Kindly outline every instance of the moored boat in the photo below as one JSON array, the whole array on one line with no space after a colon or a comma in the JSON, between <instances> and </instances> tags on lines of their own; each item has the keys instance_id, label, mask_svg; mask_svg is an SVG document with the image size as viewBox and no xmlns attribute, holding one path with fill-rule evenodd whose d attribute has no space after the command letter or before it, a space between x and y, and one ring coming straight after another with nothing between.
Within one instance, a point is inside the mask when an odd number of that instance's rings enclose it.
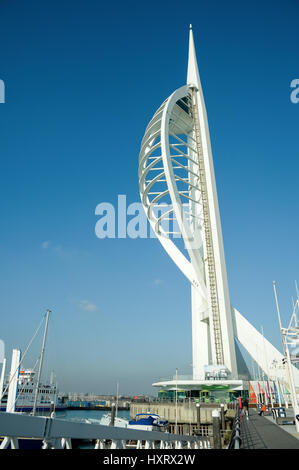
<instances>
[{"instance_id":1,"label":"moored boat","mask_svg":"<svg viewBox=\"0 0 299 470\"><path fill-rule=\"evenodd\" d=\"M99 419L88 418L85 420L91 424L98 424L108 426L111 424L111 413L106 413ZM129 421L127 419L120 417L116 416L114 419L114 426L116 427L120 427L124 428L128 427L128 425Z\"/></svg>"},{"instance_id":2,"label":"moored boat","mask_svg":"<svg viewBox=\"0 0 299 470\"><path fill-rule=\"evenodd\" d=\"M127 428L134 429L150 431L157 431L162 432L168 431L168 427L169 423L167 419L161 418L158 414L147 412L145 413L138 413L134 419L129 421Z\"/></svg>"}]
</instances>

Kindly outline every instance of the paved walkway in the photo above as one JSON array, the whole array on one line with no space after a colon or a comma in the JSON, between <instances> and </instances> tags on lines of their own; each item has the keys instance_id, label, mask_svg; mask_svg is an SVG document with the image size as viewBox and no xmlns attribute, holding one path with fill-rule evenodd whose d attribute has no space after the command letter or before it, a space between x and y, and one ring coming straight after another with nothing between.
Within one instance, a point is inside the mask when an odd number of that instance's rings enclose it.
<instances>
[{"instance_id":1,"label":"paved walkway","mask_svg":"<svg viewBox=\"0 0 299 470\"><path fill-rule=\"evenodd\" d=\"M249 418L243 417L241 419L241 437L242 441L241 448L246 449L299 449L299 439L295 437L284 429L284 425L277 425L275 421L273 420L272 415L268 416L259 416L257 411L251 408L249 411Z\"/></svg>"}]
</instances>

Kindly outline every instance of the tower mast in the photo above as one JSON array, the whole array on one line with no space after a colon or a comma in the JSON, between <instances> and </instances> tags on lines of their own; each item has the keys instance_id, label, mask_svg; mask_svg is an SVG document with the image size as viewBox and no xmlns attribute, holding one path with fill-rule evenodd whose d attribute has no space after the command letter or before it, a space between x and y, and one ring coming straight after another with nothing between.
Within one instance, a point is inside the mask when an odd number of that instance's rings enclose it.
<instances>
[{"instance_id":1,"label":"tower mast","mask_svg":"<svg viewBox=\"0 0 299 470\"><path fill-rule=\"evenodd\" d=\"M206 278L209 298L209 340L211 344L212 354L211 362L218 365L226 365L233 377L237 377L237 366L230 301L226 269L218 200L207 116L196 56L192 26L190 24L189 41L189 55L188 60L187 83L191 90L192 96L192 107L194 122L194 133L196 141L198 163L199 167L199 182L201 195L203 222L202 236L203 240Z\"/></svg>"}]
</instances>

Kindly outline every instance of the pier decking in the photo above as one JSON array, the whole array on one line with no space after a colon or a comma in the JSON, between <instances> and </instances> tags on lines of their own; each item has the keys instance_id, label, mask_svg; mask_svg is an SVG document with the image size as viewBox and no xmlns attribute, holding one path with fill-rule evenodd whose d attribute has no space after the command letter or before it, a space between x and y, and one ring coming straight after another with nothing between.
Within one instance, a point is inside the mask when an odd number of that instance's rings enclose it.
<instances>
[{"instance_id":1,"label":"pier decking","mask_svg":"<svg viewBox=\"0 0 299 470\"><path fill-rule=\"evenodd\" d=\"M248 420L244 415L241 419L241 449L299 449L299 439L285 429L291 430L291 426L287 425L278 425L272 417L271 414L264 416L259 416L258 411L255 409L249 408L249 416ZM293 427L295 431L295 426L293 426Z\"/></svg>"}]
</instances>

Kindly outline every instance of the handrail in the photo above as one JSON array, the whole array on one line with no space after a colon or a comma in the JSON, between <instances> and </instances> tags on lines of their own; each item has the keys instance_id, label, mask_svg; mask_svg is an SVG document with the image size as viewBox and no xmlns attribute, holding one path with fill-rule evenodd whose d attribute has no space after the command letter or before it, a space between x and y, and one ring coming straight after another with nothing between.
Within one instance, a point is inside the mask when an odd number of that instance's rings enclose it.
<instances>
[{"instance_id":1,"label":"handrail","mask_svg":"<svg viewBox=\"0 0 299 470\"><path fill-rule=\"evenodd\" d=\"M147 448L155 447L155 442L159 442L159 448L182 448L186 446L189 448L196 448L205 447L203 439L196 436L182 435L168 433L155 431L146 431L116 427L70 421L47 417L25 415L20 413L12 413L0 412L0 436L4 437L0 449L7 448L10 443L12 448L18 448L18 438L28 439L33 438L43 440L43 448L71 448L71 439L85 439L96 440L96 448L104 448L107 440L111 441L111 448L126 448L126 441L137 441L137 448L141 448L143 440Z\"/></svg>"},{"instance_id":2,"label":"handrail","mask_svg":"<svg viewBox=\"0 0 299 470\"><path fill-rule=\"evenodd\" d=\"M235 417L233 423L231 436L230 441L228 447L228 449L240 449L242 441L241 438L240 417L240 411L239 404L237 401L236 406L236 412Z\"/></svg>"}]
</instances>

